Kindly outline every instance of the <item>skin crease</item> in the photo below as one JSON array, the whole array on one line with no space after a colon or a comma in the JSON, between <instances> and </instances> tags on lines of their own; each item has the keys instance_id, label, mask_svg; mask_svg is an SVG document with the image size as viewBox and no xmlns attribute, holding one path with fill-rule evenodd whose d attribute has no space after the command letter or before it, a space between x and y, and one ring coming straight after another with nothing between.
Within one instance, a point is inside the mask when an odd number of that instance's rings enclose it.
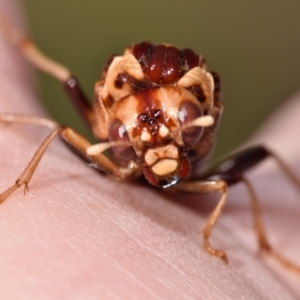
<instances>
[{"instance_id":1,"label":"skin crease","mask_svg":"<svg viewBox=\"0 0 300 300\"><path fill-rule=\"evenodd\" d=\"M242 185L231 188L225 211L214 229L211 239L212 245L227 252L229 260L228 266L203 251L200 230L217 199L195 195L174 195L134 183L120 182L98 174L66 149L58 138L48 149L29 186L30 192L23 197L23 189L16 191L0 208L0 293L2 299L295 299L300 297L299 277L288 271L272 259L258 253L249 206L248 195ZM274 163L266 163L249 174L261 201L267 229L272 245L283 254L300 265L299 250L300 246L299 227L299 194L285 179ZM0 111L46 116L35 95L30 73L30 69L15 49L0 36ZM32 126L3 124L1 128L0 143L0 192L9 187L20 174L36 149L49 130ZM300 108L300 94L278 111L252 139L248 144L262 141L277 151L300 177L300 166L298 130L300 121L297 113ZM24 26L18 17L16 2L0 0L1 7L17 25Z\"/></svg>"}]
</instances>

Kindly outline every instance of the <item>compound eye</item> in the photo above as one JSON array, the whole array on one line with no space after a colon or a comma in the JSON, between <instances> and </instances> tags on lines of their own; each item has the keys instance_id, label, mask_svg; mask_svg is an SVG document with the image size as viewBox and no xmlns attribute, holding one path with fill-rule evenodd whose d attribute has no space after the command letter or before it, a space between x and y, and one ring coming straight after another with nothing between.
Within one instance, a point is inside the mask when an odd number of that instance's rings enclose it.
<instances>
[{"instance_id":1,"label":"compound eye","mask_svg":"<svg viewBox=\"0 0 300 300\"><path fill-rule=\"evenodd\" d=\"M121 145L113 146L112 148L115 154L119 156L121 158L128 161L133 160L137 157L136 156L135 152L132 146L128 145L126 145L127 142L130 143L130 140L125 126L121 121L117 120L115 120L110 124L108 136L110 142L120 142L120 143L124 142L124 145L120 144Z\"/></svg>"},{"instance_id":2,"label":"compound eye","mask_svg":"<svg viewBox=\"0 0 300 300\"><path fill-rule=\"evenodd\" d=\"M203 132L203 127L195 126L188 126L189 123L194 120L203 115L202 111L193 102L189 101L185 101L181 103L181 104L178 111L178 117L181 127L182 127L181 132L183 141L186 146L191 146L200 140L200 138Z\"/></svg>"}]
</instances>

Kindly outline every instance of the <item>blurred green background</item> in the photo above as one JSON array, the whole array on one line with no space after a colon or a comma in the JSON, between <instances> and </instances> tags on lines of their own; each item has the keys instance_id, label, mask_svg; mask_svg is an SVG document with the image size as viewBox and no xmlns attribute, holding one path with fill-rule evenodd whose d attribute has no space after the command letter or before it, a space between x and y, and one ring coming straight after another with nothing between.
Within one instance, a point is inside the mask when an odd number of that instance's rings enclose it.
<instances>
[{"instance_id":1,"label":"blurred green background","mask_svg":"<svg viewBox=\"0 0 300 300\"><path fill-rule=\"evenodd\" d=\"M27 13L32 37L45 53L67 66L79 77L86 92L92 100L94 82L98 79L104 62L111 53L122 53L125 47L136 41L151 40L157 43L163 42L173 44L179 47L189 47L207 57L209 69L217 71L221 75L223 86L223 100L226 107L217 141L216 158L231 150L246 139L265 119L281 103L300 87L300 4L298 0L275 1L271 0L257 1L199 1L157 0L145 1L129 0L125 1L65 0L55 0L47 1L27 0L23 2ZM69 125L86 134L82 124L71 106L62 90L55 80L45 75L40 75L40 96L51 115L61 122Z\"/></svg>"}]
</instances>

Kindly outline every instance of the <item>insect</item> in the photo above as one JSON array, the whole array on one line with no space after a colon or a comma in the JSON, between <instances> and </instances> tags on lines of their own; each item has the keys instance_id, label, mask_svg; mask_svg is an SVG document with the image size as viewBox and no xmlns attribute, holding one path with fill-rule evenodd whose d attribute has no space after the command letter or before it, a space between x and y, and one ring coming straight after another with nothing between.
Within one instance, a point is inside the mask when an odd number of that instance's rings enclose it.
<instances>
[{"instance_id":1,"label":"insect","mask_svg":"<svg viewBox=\"0 0 300 300\"><path fill-rule=\"evenodd\" d=\"M245 177L245 172L268 157L273 157L278 163L284 173L300 191L300 181L279 157L263 146L252 147L227 158L215 166L206 170L199 169L204 159L211 152L223 110L220 79L217 73L207 71L206 61L202 56L187 48L180 50L173 46L165 44L155 45L150 42L136 43L127 48L122 56L114 55L108 58L101 77L95 86L93 107L81 89L78 81L67 68L48 58L27 38L7 22L4 17L0 15L0 27L7 37L34 66L53 76L62 83L70 99L99 142L93 145L78 133L69 127L59 125L56 121L37 117L0 113L0 122L32 124L49 127L52 131L39 147L24 171L12 186L0 194L0 203L20 187L27 187L39 163L52 140L57 136L64 140L74 152L89 162L94 168L107 175L126 180L144 177L149 184L156 187L194 193L217 193L221 195L218 204L208 218L202 229L204 249L210 254L227 262L226 253L214 248L210 243L210 237L213 229L222 213L226 200L229 186L242 181L249 191L256 231L260 248L274 256L282 264L300 274L300 269L276 253L269 245L262 222L262 217L257 198L251 184Z\"/></svg>"}]
</instances>

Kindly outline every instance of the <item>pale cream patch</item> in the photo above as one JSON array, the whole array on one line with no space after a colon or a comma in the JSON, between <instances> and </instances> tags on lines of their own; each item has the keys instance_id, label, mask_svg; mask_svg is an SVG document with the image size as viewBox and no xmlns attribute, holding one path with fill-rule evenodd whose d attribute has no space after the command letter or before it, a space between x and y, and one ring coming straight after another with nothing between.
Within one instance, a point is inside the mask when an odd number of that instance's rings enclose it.
<instances>
[{"instance_id":1,"label":"pale cream patch","mask_svg":"<svg viewBox=\"0 0 300 300\"><path fill-rule=\"evenodd\" d=\"M161 137L165 137L169 134L169 130L165 125L161 125L163 126L160 126L159 131L160 132L158 132Z\"/></svg>"},{"instance_id":2,"label":"pale cream patch","mask_svg":"<svg viewBox=\"0 0 300 300\"><path fill-rule=\"evenodd\" d=\"M159 154L151 149L149 149L146 153L144 158L146 163L150 166L156 162L159 158Z\"/></svg>"},{"instance_id":3,"label":"pale cream patch","mask_svg":"<svg viewBox=\"0 0 300 300\"><path fill-rule=\"evenodd\" d=\"M124 141L113 141L111 142L105 142L92 145L87 148L86 151L87 154L93 156L97 155L112 147L116 146L125 145L131 146L132 144L132 143Z\"/></svg>"},{"instance_id":4,"label":"pale cream patch","mask_svg":"<svg viewBox=\"0 0 300 300\"><path fill-rule=\"evenodd\" d=\"M187 72L183 77L181 77L177 84L182 87L187 88L191 86L198 85L201 87L206 98L206 102L205 103L210 109L213 105L213 99L214 81L212 75L201 67L195 67Z\"/></svg>"},{"instance_id":5,"label":"pale cream patch","mask_svg":"<svg viewBox=\"0 0 300 300\"><path fill-rule=\"evenodd\" d=\"M190 122L184 125L182 128L183 129L194 126L203 127L208 127L214 124L214 118L210 115L204 115L206 116L201 116Z\"/></svg>"},{"instance_id":6,"label":"pale cream patch","mask_svg":"<svg viewBox=\"0 0 300 300\"><path fill-rule=\"evenodd\" d=\"M131 134L131 130L137 125L135 125L135 121L137 114L137 110L138 100L133 95L129 95L129 96L122 99L116 103L115 103L110 112L110 122L116 119L120 120L124 124L129 135Z\"/></svg>"},{"instance_id":7,"label":"pale cream patch","mask_svg":"<svg viewBox=\"0 0 300 300\"><path fill-rule=\"evenodd\" d=\"M101 153L111 147L111 142L103 142L105 143L101 143L89 146L86 150L86 154L92 156L99 155L97 154Z\"/></svg>"},{"instance_id":8,"label":"pale cream patch","mask_svg":"<svg viewBox=\"0 0 300 300\"><path fill-rule=\"evenodd\" d=\"M151 136L149 132L144 130L143 130L141 134L141 140L146 142L151 140Z\"/></svg>"},{"instance_id":9,"label":"pale cream patch","mask_svg":"<svg viewBox=\"0 0 300 300\"><path fill-rule=\"evenodd\" d=\"M175 171L178 166L178 161L173 159L165 159L161 160L157 163L151 168L154 173L159 176L162 176L167 175Z\"/></svg>"},{"instance_id":10,"label":"pale cream patch","mask_svg":"<svg viewBox=\"0 0 300 300\"><path fill-rule=\"evenodd\" d=\"M102 97L105 98L111 95L114 100L117 101L122 98L131 93L131 88L128 84L124 83L122 88L115 88L115 80L117 79L118 75L126 72L127 73L134 78L138 80L144 80L144 73L139 63L136 59L132 54L125 54L127 55L115 57L112 62L108 70L103 91Z\"/></svg>"},{"instance_id":11,"label":"pale cream patch","mask_svg":"<svg viewBox=\"0 0 300 300\"><path fill-rule=\"evenodd\" d=\"M178 149L174 145L170 144L163 147L159 147L154 149L149 149L146 153L144 158L146 163L150 166L154 164L157 160L161 159L165 159L167 158L177 160L179 156Z\"/></svg>"},{"instance_id":12,"label":"pale cream patch","mask_svg":"<svg viewBox=\"0 0 300 300\"><path fill-rule=\"evenodd\" d=\"M179 144L183 145L182 137L180 133L180 124L178 118L178 111L180 106L183 101L190 101L197 106L198 106L200 111L202 111L202 106L194 95L190 92L184 88L177 86L169 86L167 87L163 87L159 88L157 92L160 103L162 108L166 113L169 119L172 120L174 125L168 129L170 130L169 134L171 138Z\"/></svg>"}]
</instances>

